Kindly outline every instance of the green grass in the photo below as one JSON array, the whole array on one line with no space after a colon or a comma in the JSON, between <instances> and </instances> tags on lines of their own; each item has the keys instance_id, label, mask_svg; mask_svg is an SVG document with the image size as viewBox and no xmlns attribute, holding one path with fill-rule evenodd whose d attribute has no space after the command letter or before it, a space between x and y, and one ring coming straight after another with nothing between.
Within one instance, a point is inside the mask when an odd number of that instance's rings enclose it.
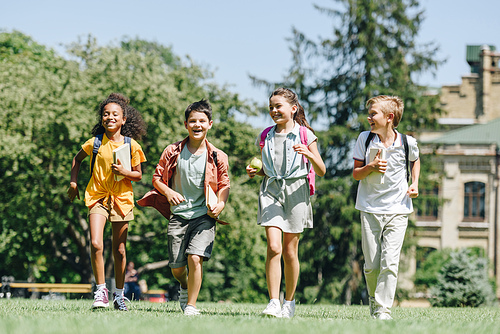
<instances>
[{"instance_id":1,"label":"green grass","mask_svg":"<svg viewBox=\"0 0 500 334\"><path fill-rule=\"evenodd\" d=\"M399 334L422 333L450 333L457 334L500 333L500 308L407 308L397 307L393 308L394 321L378 321L369 318L367 306L317 305L297 305L295 318L291 319L264 318L259 315L266 305L259 304L198 303L198 308L204 313L200 317L186 317L181 313L177 302L158 304L146 302L134 302L129 304L130 312L119 312L111 309L92 311L90 307L92 300L66 300L60 301L19 299L1 300L0 302L0 333L83 333L87 334L110 333L170 333L175 334L200 333L274 333L395 333Z\"/></svg>"}]
</instances>

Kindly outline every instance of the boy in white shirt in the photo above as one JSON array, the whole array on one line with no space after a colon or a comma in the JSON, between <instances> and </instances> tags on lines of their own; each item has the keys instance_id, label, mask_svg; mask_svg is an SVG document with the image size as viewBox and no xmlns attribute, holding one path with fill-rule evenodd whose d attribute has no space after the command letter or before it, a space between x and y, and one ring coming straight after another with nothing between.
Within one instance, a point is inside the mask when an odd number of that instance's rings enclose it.
<instances>
[{"instance_id":1,"label":"boy in white shirt","mask_svg":"<svg viewBox=\"0 0 500 334\"><path fill-rule=\"evenodd\" d=\"M365 260L364 271L369 297L370 313L373 318L384 320L392 319L390 308L393 304L396 288L400 254L408 222L408 215L413 212L412 199L418 197L418 182L420 171L419 152L417 142L413 137L403 135L395 130L401 120L404 107L403 102L399 97L382 95L369 99L366 104L371 131L362 132L358 137L354 150L354 163L353 176L359 183L356 204L356 209L360 210L362 233L362 248ZM408 159L411 164L411 186L408 185ZM373 160L369 161L371 147L378 150Z\"/></svg>"}]
</instances>

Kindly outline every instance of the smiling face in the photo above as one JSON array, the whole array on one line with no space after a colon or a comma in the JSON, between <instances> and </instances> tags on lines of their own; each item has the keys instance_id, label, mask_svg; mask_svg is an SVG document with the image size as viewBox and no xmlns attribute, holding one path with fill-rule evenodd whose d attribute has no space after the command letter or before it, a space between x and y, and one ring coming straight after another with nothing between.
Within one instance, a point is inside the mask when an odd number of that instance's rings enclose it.
<instances>
[{"instance_id":1,"label":"smiling face","mask_svg":"<svg viewBox=\"0 0 500 334\"><path fill-rule=\"evenodd\" d=\"M292 105L288 102L286 98L280 95L275 95L270 98L269 103L269 111L270 115L275 123L281 125L285 124L289 122L293 122L293 117L297 110L297 105Z\"/></svg>"},{"instance_id":2,"label":"smiling face","mask_svg":"<svg viewBox=\"0 0 500 334\"><path fill-rule=\"evenodd\" d=\"M107 135L114 133L120 131L121 127L125 124L126 120L122 108L118 104L114 103L108 103L104 108L102 114L102 125L105 130Z\"/></svg>"},{"instance_id":3,"label":"smiling face","mask_svg":"<svg viewBox=\"0 0 500 334\"><path fill-rule=\"evenodd\" d=\"M190 140L197 141L201 141L205 139L207 132L212 126L212 122L204 112L191 111L188 118L184 123L186 128L188 131Z\"/></svg>"},{"instance_id":4,"label":"smiling face","mask_svg":"<svg viewBox=\"0 0 500 334\"><path fill-rule=\"evenodd\" d=\"M387 129L388 126L392 128L392 121L394 117L394 113L385 114L382 110L381 103L375 103L370 106L368 113L368 121L371 128L371 132L378 133L383 130Z\"/></svg>"}]
</instances>

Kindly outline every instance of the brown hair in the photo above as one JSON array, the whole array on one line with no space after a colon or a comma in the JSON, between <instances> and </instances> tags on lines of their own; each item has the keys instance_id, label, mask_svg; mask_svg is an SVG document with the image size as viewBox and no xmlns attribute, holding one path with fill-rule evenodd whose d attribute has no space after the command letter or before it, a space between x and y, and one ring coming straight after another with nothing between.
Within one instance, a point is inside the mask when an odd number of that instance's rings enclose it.
<instances>
[{"instance_id":1,"label":"brown hair","mask_svg":"<svg viewBox=\"0 0 500 334\"><path fill-rule=\"evenodd\" d=\"M271 93L270 98L277 95L282 96L286 99L286 101L292 105L297 105L297 110L294 115L293 118L299 125L304 126L310 130L314 133L314 131L311 127L307 121L305 114L304 108L300 104L298 99L298 95L290 89L286 88L277 88Z\"/></svg>"},{"instance_id":2,"label":"brown hair","mask_svg":"<svg viewBox=\"0 0 500 334\"><path fill-rule=\"evenodd\" d=\"M395 128L398 126L403 114L404 108L404 104L401 98L394 96L381 95L372 98L367 101L366 106L368 109L374 104L380 104L380 108L384 115L388 115L390 113L394 113L393 126Z\"/></svg>"}]
</instances>

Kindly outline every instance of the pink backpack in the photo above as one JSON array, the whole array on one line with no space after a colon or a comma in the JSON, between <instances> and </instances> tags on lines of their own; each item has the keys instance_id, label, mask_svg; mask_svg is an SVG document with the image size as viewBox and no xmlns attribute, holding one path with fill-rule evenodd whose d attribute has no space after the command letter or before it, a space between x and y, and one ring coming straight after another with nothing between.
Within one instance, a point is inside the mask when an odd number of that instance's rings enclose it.
<instances>
[{"instance_id":1,"label":"pink backpack","mask_svg":"<svg viewBox=\"0 0 500 334\"><path fill-rule=\"evenodd\" d=\"M313 166L311 165L307 178L309 183L310 192L310 196L314 195L315 191L315 172ZM301 143L307 146L307 128L304 126L300 126L300 131L299 129ZM262 133L261 132L261 137L259 145L261 149L262 150L264 146L266 136L273 126L271 126L265 129L264 129ZM307 165L308 161L308 160L306 156L303 156L304 161Z\"/></svg>"}]
</instances>

